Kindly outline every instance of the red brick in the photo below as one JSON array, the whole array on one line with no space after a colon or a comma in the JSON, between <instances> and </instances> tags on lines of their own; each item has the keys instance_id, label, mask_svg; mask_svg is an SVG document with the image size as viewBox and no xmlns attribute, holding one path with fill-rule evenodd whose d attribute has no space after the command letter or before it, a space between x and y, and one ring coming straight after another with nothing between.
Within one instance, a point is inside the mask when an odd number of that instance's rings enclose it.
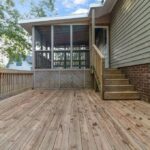
<instances>
[{"instance_id":1,"label":"red brick","mask_svg":"<svg viewBox=\"0 0 150 150\"><path fill-rule=\"evenodd\" d=\"M124 74L125 72L126 77L128 77L130 81L131 84L135 85L135 87L140 93L142 100L149 101L150 103L150 64L142 64L144 65L129 66L121 68L119 69L121 69Z\"/></svg>"}]
</instances>

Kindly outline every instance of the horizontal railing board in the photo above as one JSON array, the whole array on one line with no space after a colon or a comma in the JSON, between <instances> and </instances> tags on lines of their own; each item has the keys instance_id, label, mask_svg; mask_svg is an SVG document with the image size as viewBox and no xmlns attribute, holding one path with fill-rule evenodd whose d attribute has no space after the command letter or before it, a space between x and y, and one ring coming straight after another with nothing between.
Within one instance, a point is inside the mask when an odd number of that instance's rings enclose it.
<instances>
[{"instance_id":1,"label":"horizontal railing board","mask_svg":"<svg viewBox=\"0 0 150 150\"><path fill-rule=\"evenodd\" d=\"M6 69L1 69L0 67L0 73L8 73L17 74L15 73L24 74L33 74L33 71L28 71L20 70Z\"/></svg>"}]
</instances>

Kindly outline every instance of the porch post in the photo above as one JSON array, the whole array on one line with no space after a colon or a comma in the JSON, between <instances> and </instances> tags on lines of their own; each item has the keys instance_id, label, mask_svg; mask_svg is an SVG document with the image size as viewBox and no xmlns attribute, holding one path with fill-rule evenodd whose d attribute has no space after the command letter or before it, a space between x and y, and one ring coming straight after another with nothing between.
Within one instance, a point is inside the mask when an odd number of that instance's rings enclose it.
<instances>
[{"instance_id":1,"label":"porch post","mask_svg":"<svg viewBox=\"0 0 150 150\"><path fill-rule=\"evenodd\" d=\"M93 44L95 44L95 9L92 9L92 50L93 48ZM93 51L90 52L92 53L91 56L92 56L91 61L92 62L91 64L93 67L93 60L94 62L93 57Z\"/></svg>"},{"instance_id":2,"label":"porch post","mask_svg":"<svg viewBox=\"0 0 150 150\"><path fill-rule=\"evenodd\" d=\"M35 34L35 28L33 25L32 30L32 66L33 74L33 78L32 76L33 80L31 81L33 81L32 86L32 88L34 88L35 82L35 37L36 39Z\"/></svg>"},{"instance_id":3,"label":"porch post","mask_svg":"<svg viewBox=\"0 0 150 150\"><path fill-rule=\"evenodd\" d=\"M51 69L53 69L53 62L54 52L53 54L54 48L54 26L52 24L51 29Z\"/></svg>"},{"instance_id":4,"label":"porch post","mask_svg":"<svg viewBox=\"0 0 150 150\"><path fill-rule=\"evenodd\" d=\"M35 69L35 27L33 25L32 30L32 68L34 72Z\"/></svg>"},{"instance_id":5,"label":"porch post","mask_svg":"<svg viewBox=\"0 0 150 150\"><path fill-rule=\"evenodd\" d=\"M73 49L73 25L70 25L70 41L71 53L71 69L73 65L72 63L72 59Z\"/></svg>"}]
</instances>

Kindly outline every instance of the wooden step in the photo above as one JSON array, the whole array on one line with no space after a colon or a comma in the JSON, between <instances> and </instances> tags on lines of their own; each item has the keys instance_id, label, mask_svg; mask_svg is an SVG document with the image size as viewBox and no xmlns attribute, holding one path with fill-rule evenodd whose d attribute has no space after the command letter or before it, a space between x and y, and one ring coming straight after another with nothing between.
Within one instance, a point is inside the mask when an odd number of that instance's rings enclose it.
<instances>
[{"instance_id":1,"label":"wooden step","mask_svg":"<svg viewBox=\"0 0 150 150\"><path fill-rule=\"evenodd\" d=\"M104 73L105 71L105 74L120 74L121 72L121 70L115 69L105 69Z\"/></svg>"},{"instance_id":2,"label":"wooden step","mask_svg":"<svg viewBox=\"0 0 150 150\"><path fill-rule=\"evenodd\" d=\"M104 87L106 92L107 90L108 92L111 91L134 91L134 86L132 85L105 85Z\"/></svg>"},{"instance_id":3,"label":"wooden step","mask_svg":"<svg viewBox=\"0 0 150 150\"><path fill-rule=\"evenodd\" d=\"M104 77L106 79L125 79L125 75L120 73L116 74L105 74Z\"/></svg>"},{"instance_id":4,"label":"wooden step","mask_svg":"<svg viewBox=\"0 0 150 150\"><path fill-rule=\"evenodd\" d=\"M104 99L109 100L136 100L140 99L139 93L135 91L119 91L121 92L118 91L116 92L104 92Z\"/></svg>"},{"instance_id":5,"label":"wooden step","mask_svg":"<svg viewBox=\"0 0 150 150\"><path fill-rule=\"evenodd\" d=\"M127 79L105 79L105 85L128 85L129 84L129 80Z\"/></svg>"}]
</instances>

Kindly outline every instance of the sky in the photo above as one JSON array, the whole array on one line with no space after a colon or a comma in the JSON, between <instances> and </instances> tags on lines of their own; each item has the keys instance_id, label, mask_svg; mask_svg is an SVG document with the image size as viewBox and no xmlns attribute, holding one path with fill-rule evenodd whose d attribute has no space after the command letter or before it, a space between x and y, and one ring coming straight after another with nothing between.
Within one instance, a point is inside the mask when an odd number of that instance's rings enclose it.
<instances>
[{"instance_id":1,"label":"sky","mask_svg":"<svg viewBox=\"0 0 150 150\"><path fill-rule=\"evenodd\" d=\"M88 11L90 4L96 3L100 3L99 1L101 0L55 0L55 8L57 12L58 16L64 16L73 14L77 14L84 13L88 12ZM29 0L26 0L24 4L21 5L19 2L19 0L14 0L14 1L16 5L16 7L22 15L28 12L30 7L29 2ZM37 2L39 0L32 0Z\"/></svg>"}]
</instances>

